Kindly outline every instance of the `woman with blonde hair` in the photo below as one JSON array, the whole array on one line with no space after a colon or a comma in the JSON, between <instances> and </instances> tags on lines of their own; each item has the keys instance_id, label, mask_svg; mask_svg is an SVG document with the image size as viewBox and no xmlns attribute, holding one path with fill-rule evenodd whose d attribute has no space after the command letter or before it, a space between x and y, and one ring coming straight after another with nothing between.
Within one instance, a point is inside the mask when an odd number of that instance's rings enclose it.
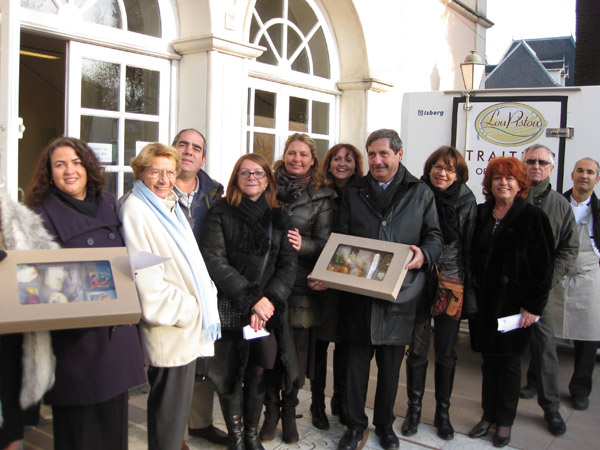
<instances>
[{"instance_id":1,"label":"woman with blonde hair","mask_svg":"<svg viewBox=\"0 0 600 450\"><path fill-rule=\"evenodd\" d=\"M289 216L291 229L288 233L288 238L293 247L298 253L298 269L293 289L288 301L290 324L293 330L299 371L298 383L291 392L283 392L280 401L281 379L281 371L277 364L267 389L265 403L265 420L262 427L260 437L263 442L273 440L278 419L282 418L283 440L287 443L296 443L299 439L296 423L296 414L295 409L298 403L298 389L304 384L306 375L312 376L309 370L309 356L314 358L314 328L320 324L319 299L308 285L307 277L311 271L333 228L334 211L331 203L336 194L332 189L324 186L324 177L318 170L317 144L307 134L295 133L287 138L282 159L273 165L277 182L277 200Z\"/></svg>"}]
</instances>

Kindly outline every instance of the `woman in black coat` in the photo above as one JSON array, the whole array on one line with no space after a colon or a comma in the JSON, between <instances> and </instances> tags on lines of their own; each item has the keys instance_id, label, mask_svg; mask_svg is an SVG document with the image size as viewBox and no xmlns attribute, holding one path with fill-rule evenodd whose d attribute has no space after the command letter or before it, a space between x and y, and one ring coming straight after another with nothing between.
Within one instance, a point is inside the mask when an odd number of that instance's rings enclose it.
<instances>
[{"instance_id":1,"label":"woman in black coat","mask_svg":"<svg viewBox=\"0 0 600 450\"><path fill-rule=\"evenodd\" d=\"M440 274L466 282L468 261L476 214L476 201L472 192L465 184L468 179L468 167L462 155L453 147L443 146L431 154L425 163L422 179L433 191L444 243L442 254L436 264ZM435 373L435 391L436 407L434 421L438 436L446 440L454 438L454 430L449 419L449 409L457 357L455 349L460 323L461 309L464 315L476 309L474 293L468 288L464 290L463 302L455 316L451 316L441 311L433 317L434 327ZM408 407L406 416L401 429L403 435L410 436L416 434L421 414L422 399L424 394L431 334L432 308L436 296L438 281L437 271L429 271L427 275L426 281L417 309L412 341L409 348L406 366Z\"/></svg>"},{"instance_id":2,"label":"woman in black coat","mask_svg":"<svg viewBox=\"0 0 600 450\"><path fill-rule=\"evenodd\" d=\"M56 331L52 331L52 344L56 357L56 384L45 396L46 404L52 405L55 449L126 449L128 444L128 389L146 382L146 378L137 326L101 327ZM45 228L63 248L95 248L124 246L114 200L110 194L103 191L105 181L102 169L93 151L81 139L56 138L42 153L33 178L27 204L42 217Z\"/></svg>"},{"instance_id":3,"label":"woman in black coat","mask_svg":"<svg viewBox=\"0 0 600 450\"><path fill-rule=\"evenodd\" d=\"M290 230L288 237L293 247L298 253L298 270L291 295L289 299L289 319L293 332L299 370L298 385L290 392L281 394L281 411L280 400L281 381L278 368L273 372L268 384L265 403L265 420L261 429L260 437L263 443L274 439L277 422L280 416L282 420L282 435L284 443L296 443L299 439L295 418L298 401L298 389L304 385L306 375L312 375L312 368L310 362L314 357L315 327L320 324L319 296L309 287L307 277L312 270L333 228L334 214L331 201L336 195L332 189L323 186L323 180L318 170L317 144L307 134L295 133L287 138L282 160L275 162L274 167L277 184L277 201L284 209L290 218Z\"/></svg>"},{"instance_id":4,"label":"woman in black coat","mask_svg":"<svg viewBox=\"0 0 600 450\"><path fill-rule=\"evenodd\" d=\"M471 344L474 351L482 352L482 399L483 415L480 421L468 435L474 438L486 436L490 427L495 422L494 445L499 448L508 444L518 402L521 373L520 359L528 344L531 333L531 326L542 312L548 298L553 270L554 248L552 229L546 216L542 210L525 202L529 185L523 164L518 159L499 157L491 160L487 167L483 183L486 202L478 206L477 218L472 247L472 282L475 288L477 303L476 317L470 320ZM520 314L517 329L504 333L498 331L498 318Z\"/></svg>"},{"instance_id":5,"label":"woman in black coat","mask_svg":"<svg viewBox=\"0 0 600 450\"><path fill-rule=\"evenodd\" d=\"M331 399L331 411L333 415L339 415L339 419L342 424L346 424L347 409L344 379L344 372L341 340L336 332L337 327L339 299L340 290L328 289L316 294L320 299L319 304L321 320L316 332L314 377L311 381L311 412L313 425L317 428L325 430L329 428L329 423L325 410L325 393L327 369L327 353L330 342L335 342L335 348L333 356L333 395ZM331 187L338 196L331 201L335 215L334 224L337 219L342 197L342 191L353 181L363 176L362 157L358 149L351 144L341 143L335 145L328 150L324 157L319 170L327 186ZM310 281L309 286L319 285L313 281Z\"/></svg>"},{"instance_id":6,"label":"woman in black coat","mask_svg":"<svg viewBox=\"0 0 600 450\"><path fill-rule=\"evenodd\" d=\"M212 280L217 284L223 328L222 338L215 343L215 357L205 361L205 373L216 385L228 431L228 449L264 449L256 434L265 393L264 371L273 368L277 359L283 364L287 389L294 387L297 376L296 356L287 317L287 300L292 288L297 268L297 255L287 238L288 226L287 215L276 206L276 182L267 160L259 154L246 154L239 159L233 170L224 200L219 200L209 211L204 223L200 247ZM255 332L264 328L271 332L269 336L245 341L241 329L228 321L235 315L241 316L241 326L249 325Z\"/></svg>"}]
</instances>

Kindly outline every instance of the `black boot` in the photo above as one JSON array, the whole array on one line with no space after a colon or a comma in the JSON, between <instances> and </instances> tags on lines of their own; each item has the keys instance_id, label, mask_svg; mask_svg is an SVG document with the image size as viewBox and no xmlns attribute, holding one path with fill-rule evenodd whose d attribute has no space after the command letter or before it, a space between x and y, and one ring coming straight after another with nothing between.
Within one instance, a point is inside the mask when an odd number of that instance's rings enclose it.
<instances>
[{"instance_id":1,"label":"black boot","mask_svg":"<svg viewBox=\"0 0 600 450\"><path fill-rule=\"evenodd\" d=\"M245 450L242 426L242 395L241 390L225 395L219 395L219 398L224 419L227 427L228 435L228 442L227 446L228 450Z\"/></svg>"},{"instance_id":2,"label":"black boot","mask_svg":"<svg viewBox=\"0 0 600 450\"><path fill-rule=\"evenodd\" d=\"M314 378L310 381L311 389L311 404L310 409L312 416L312 422L315 427L322 430L329 430L329 422L325 410L325 391L327 368L327 352L328 342L317 340L315 351L315 361Z\"/></svg>"},{"instance_id":3,"label":"black boot","mask_svg":"<svg viewBox=\"0 0 600 450\"><path fill-rule=\"evenodd\" d=\"M298 388L294 387L291 392L283 394L281 413L282 427L282 438L285 443L290 444L295 443L299 441L299 436L296 424L296 407L298 403Z\"/></svg>"},{"instance_id":4,"label":"black boot","mask_svg":"<svg viewBox=\"0 0 600 450\"><path fill-rule=\"evenodd\" d=\"M280 406L279 387L268 386L266 390L265 398L264 402L265 406L264 416L265 416L259 435L261 442L269 442L275 439L276 429L280 416Z\"/></svg>"},{"instance_id":5,"label":"black boot","mask_svg":"<svg viewBox=\"0 0 600 450\"><path fill-rule=\"evenodd\" d=\"M406 370L407 376L407 388L408 406L406 416L402 425L401 431L404 436L411 436L417 433L421 415L422 403L425 387L427 367L427 363L417 367L412 367L407 360Z\"/></svg>"},{"instance_id":6,"label":"black boot","mask_svg":"<svg viewBox=\"0 0 600 450\"><path fill-rule=\"evenodd\" d=\"M258 437L258 426L260 419L261 412L264 399L264 395L258 395L248 392L244 392L244 403L243 407L244 413L244 442L246 450L265 450Z\"/></svg>"},{"instance_id":7,"label":"black boot","mask_svg":"<svg viewBox=\"0 0 600 450\"><path fill-rule=\"evenodd\" d=\"M434 425L438 430L438 436L446 440L451 440L454 436L454 430L451 424L449 416L450 399L452 391L455 371L455 366L451 367L446 367L436 363L435 368L435 387L436 409L434 419Z\"/></svg>"}]
</instances>

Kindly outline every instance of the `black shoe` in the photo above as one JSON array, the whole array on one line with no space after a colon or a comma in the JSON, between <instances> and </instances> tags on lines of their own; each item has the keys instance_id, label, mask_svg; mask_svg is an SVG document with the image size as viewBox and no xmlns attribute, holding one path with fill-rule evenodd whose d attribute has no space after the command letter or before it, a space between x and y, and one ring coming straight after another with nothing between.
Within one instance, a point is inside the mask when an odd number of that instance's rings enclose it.
<instances>
[{"instance_id":1,"label":"black shoe","mask_svg":"<svg viewBox=\"0 0 600 450\"><path fill-rule=\"evenodd\" d=\"M328 430L330 426L325 410L324 404L316 405L312 404L310 409L312 416L312 422L315 427L321 430Z\"/></svg>"},{"instance_id":2,"label":"black shoe","mask_svg":"<svg viewBox=\"0 0 600 450\"><path fill-rule=\"evenodd\" d=\"M364 431L350 428L344 434L338 443L337 450L356 450L361 442L363 438Z\"/></svg>"},{"instance_id":3,"label":"black shoe","mask_svg":"<svg viewBox=\"0 0 600 450\"><path fill-rule=\"evenodd\" d=\"M579 410L586 410L589 406L589 402L590 404L588 397L578 396L580 397L572 397L572 405L574 409Z\"/></svg>"},{"instance_id":4,"label":"black shoe","mask_svg":"<svg viewBox=\"0 0 600 450\"><path fill-rule=\"evenodd\" d=\"M510 441L511 435L511 427L508 427L498 426L494 435L493 440L493 445L496 447L503 447L507 445ZM500 433L500 431L506 431L501 429L508 429L508 434L503 436ZM501 433L504 434L506 433Z\"/></svg>"},{"instance_id":5,"label":"black shoe","mask_svg":"<svg viewBox=\"0 0 600 450\"><path fill-rule=\"evenodd\" d=\"M519 396L524 399L529 399L534 398L537 394L537 390L534 386L526 385L520 389Z\"/></svg>"},{"instance_id":6,"label":"black shoe","mask_svg":"<svg viewBox=\"0 0 600 450\"><path fill-rule=\"evenodd\" d=\"M480 420L472 429L468 434L470 438L478 438L485 437L488 433L491 426L491 423L489 423L483 420Z\"/></svg>"},{"instance_id":7,"label":"black shoe","mask_svg":"<svg viewBox=\"0 0 600 450\"><path fill-rule=\"evenodd\" d=\"M189 435L202 438L207 440L212 443L219 445L227 445L228 439L226 433L212 425L202 428L188 428Z\"/></svg>"},{"instance_id":8,"label":"black shoe","mask_svg":"<svg viewBox=\"0 0 600 450\"><path fill-rule=\"evenodd\" d=\"M558 411L553 412L547 412L544 414L544 418L548 424L548 428L551 433L556 436L565 434L566 430L566 425L563 419Z\"/></svg>"},{"instance_id":9,"label":"black shoe","mask_svg":"<svg viewBox=\"0 0 600 450\"><path fill-rule=\"evenodd\" d=\"M376 427L375 431L376 435L380 437L380 445L384 450L397 449L399 448L399 440L391 426L384 429Z\"/></svg>"}]
</instances>

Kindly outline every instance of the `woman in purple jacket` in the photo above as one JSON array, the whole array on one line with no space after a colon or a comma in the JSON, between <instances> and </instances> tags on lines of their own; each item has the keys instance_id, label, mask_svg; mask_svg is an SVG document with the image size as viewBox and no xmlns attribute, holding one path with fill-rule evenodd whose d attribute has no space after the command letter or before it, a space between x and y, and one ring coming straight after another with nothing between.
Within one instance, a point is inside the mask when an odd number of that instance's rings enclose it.
<instances>
[{"instance_id":1,"label":"woman in purple jacket","mask_svg":"<svg viewBox=\"0 0 600 450\"><path fill-rule=\"evenodd\" d=\"M146 382L140 343L136 326L86 328L52 332L52 343L56 358L56 385L45 395L45 403L52 405L55 449L126 449L128 444L128 389ZM26 203L42 217L45 227L61 246L67 248L88 248L125 246L119 230L120 225L115 209L114 197L102 191L105 183L103 171L93 151L78 138L56 138L42 153L35 172ZM98 251L99 259L103 255Z\"/></svg>"}]
</instances>

